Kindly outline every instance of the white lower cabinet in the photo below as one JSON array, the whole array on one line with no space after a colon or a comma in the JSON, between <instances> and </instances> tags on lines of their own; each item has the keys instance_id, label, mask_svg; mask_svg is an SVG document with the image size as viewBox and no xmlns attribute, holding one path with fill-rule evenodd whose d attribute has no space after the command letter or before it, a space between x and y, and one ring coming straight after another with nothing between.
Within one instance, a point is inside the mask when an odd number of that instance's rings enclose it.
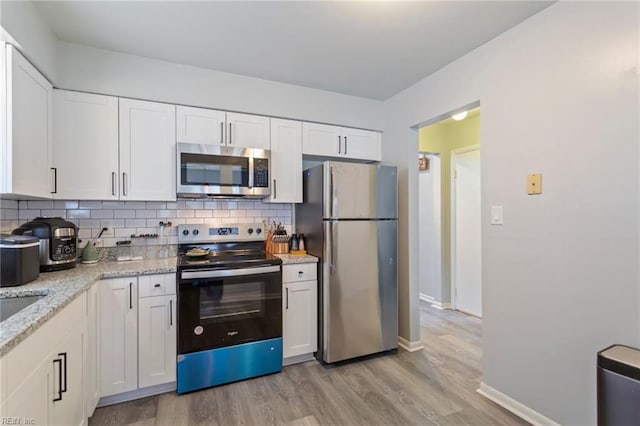
<instances>
[{"instance_id":1,"label":"white lower cabinet","mask_svg":"<svg viewBox=\"0 0 640 426\"><path fill-rule=\"evenodd\" d=\"M100 362L98 341L99 335L99 323L98 318L99 312L99 284L95 283L87 292L87 328L86 339L84 387L85 391L85 409L87 417L91 417L100 398Z\"/></svg>"},{"instance_id":2,"label":"white lower cabinet","mask_svg":"<svg viewBox=\"0 0 640 426\"><path fill-rule=\"evenodd\" d=\"M87 415L85 411L84 394L84 358L86 330L86 297L81 295L2 358L2 372L3 400L0 405L0 416L5 419L10 418L20 418L23 425L28 421L32 424L77 425L86 424Z\"/></svg>"},{"instance_id":3,"label":"white lower cabinet","mask_svg":"<svg viewBox=\"0 0 640 426\"><path fill-rule=\"evenodd\" d=\"M133 391L141 391L152 386L168 384L176 380L176 344L177 328L175 282L175 274L159 274L136 277L111 279L99 281L100 291L100 363L100 397L109 397ZM112 399L109 403L118 402L139 397L135 393L121 399Z\"/></svg>"},{"instance_id":4,"label":"white lower cabinet","mask_svg":"<svg viewBox=\"0 0 640 426\"><path fill-rule=\"evenodd\" d=\"M290 364L297 359L302 361L310 358L317 349L317 286L316 263L308 263L304 264L293 264L283 265L283 356L285 364Z\"/></svg>"}]
</instances>

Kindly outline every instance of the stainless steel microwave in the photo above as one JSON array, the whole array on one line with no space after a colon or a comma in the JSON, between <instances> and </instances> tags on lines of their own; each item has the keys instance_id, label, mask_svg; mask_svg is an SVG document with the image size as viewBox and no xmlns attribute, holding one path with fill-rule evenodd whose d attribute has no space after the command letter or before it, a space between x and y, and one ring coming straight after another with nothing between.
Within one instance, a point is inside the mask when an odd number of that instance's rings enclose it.
<instances>
[{"instance_id":1,"label":"stainless steel microwave","mask_svg":"<svg viewBox=\"0 0 640 426\"><path fill-rule=\"evenodd\" d=\"M270 154L268 150L199 144L177 143L177 197L192 197L196 198L207 197L234 197L263 198L270 195Z\"/></svg>"}]
</instances>

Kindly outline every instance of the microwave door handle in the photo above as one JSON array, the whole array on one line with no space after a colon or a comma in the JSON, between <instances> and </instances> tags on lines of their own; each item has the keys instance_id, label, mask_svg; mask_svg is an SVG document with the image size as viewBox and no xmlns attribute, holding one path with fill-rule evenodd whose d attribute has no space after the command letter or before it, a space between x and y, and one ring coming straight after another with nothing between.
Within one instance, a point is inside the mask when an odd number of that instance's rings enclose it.
<instances>
[{"instance_id":1,"label":"microwave door handle","mask_svg":"<svg viewBox=\"0 0 640 426\"><path fill-rule=\"evenodd\" d=\"M254 184L254 159L255 158L251 157L248 160L248 169L249 173L248 180L248 185L249 189L253 188Z\"/></svg>"}]
</instances>

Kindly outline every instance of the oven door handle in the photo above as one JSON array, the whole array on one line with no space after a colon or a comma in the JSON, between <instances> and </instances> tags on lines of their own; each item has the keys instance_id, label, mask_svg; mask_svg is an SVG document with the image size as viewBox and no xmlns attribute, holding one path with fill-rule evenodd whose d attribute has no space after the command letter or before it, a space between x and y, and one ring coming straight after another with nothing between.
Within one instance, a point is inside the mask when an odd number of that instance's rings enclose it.
<instances>
[{"instance_id":1,"label":"oven door handle","mask_svg":"<svg viewBox=\"0 0 640 426\"><path fill-rule=\"evenodd\" d=\"M280 272L280 266L267 266L265 267L260 267L236 269L216 270L181 271L181 279L215 278L219 278L241 276L261 274L265 273Z\"/></svg>"}]
</instances>

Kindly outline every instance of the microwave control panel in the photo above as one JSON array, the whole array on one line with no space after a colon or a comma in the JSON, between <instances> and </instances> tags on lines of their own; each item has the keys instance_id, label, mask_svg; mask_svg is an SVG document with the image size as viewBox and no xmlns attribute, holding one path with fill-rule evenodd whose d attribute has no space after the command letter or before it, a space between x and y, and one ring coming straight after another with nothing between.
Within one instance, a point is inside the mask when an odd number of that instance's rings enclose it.
<instances>
[{"instance_id":1,"label":"microwave control panel","mask_svg":"<svg viewBox=\"0 0 640 426\"><path fill-rule=\"evenodd\" d=\"M260 188L269 188L269 182L268 159L262 159L254 158L254 177L253 186Z\"/></svg>"}]
</instances>

